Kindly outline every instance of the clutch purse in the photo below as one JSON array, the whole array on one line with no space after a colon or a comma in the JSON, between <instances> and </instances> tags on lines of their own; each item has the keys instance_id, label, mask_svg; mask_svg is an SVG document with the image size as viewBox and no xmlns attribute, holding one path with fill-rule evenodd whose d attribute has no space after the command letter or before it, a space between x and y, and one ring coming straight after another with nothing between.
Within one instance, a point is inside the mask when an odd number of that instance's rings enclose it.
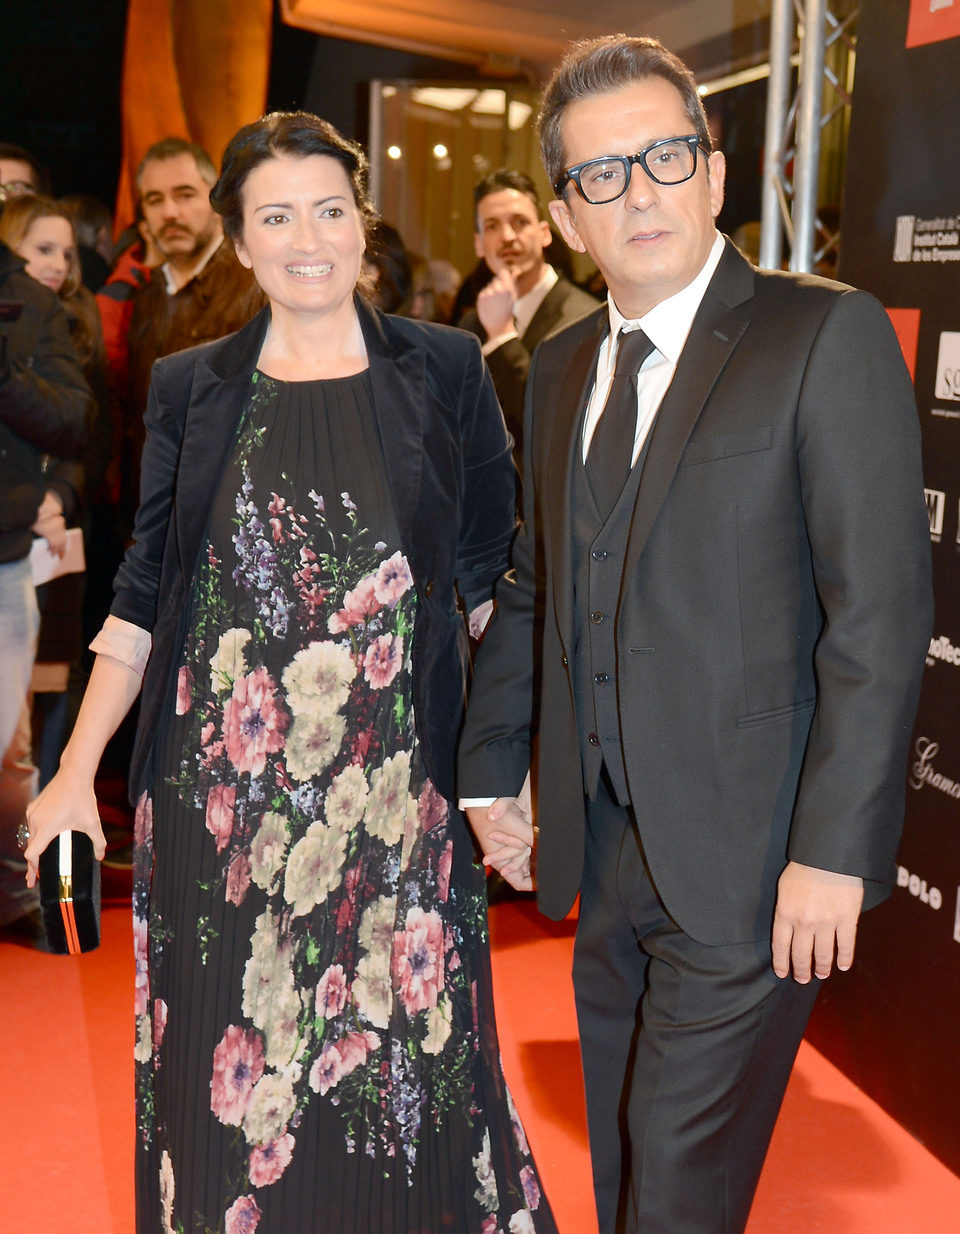
<instances>
[{"instance_id":1,"label":"clutch purse","mask_svg":"<svg viewBox=\"0 0 960 1234\"><path fill-rule=\"evenodd\" d=\"M43 921L49 947L52 953L76 955L97 948L100 941L100 866L94 855L92 841L86 834L74 831L60 833L39 858L39 886Z\"/></svg>"}]
</instances>

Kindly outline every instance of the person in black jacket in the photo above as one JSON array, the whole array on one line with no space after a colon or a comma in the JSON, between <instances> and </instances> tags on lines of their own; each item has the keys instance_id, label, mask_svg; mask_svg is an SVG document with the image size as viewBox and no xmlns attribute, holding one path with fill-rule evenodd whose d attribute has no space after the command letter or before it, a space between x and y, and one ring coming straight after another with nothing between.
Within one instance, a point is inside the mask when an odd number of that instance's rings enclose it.
<instances>
[{"instance_id":1,"label":"person in black jacket","mask_svg":"<svg viewBox=\"0 0 960 1234\"><path fill-rule=\"evenodd\" d=\"M39 511L47 488L44 471L46 458L70 459L79 456L92 410L92 396L82 373L69 334L66 316L55 294L25 273L24 262L0 241L0 749L5 757L23 715L36 644L38 616L29 556ZM24 864L16 846L16 833L25 803L20 792L7 792L7 766L0 778L0 928L28 917L37 907L36 895L24 886Z\"/></svg>"}]
</instances>

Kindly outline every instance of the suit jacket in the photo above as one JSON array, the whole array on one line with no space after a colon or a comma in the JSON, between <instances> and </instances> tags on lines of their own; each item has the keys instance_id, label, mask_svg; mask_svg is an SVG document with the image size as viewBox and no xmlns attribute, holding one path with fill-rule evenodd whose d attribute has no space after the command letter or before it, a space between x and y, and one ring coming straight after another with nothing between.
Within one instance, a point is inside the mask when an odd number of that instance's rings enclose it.
<instances>
[{"instance_id":1,"label":"suit jacket","mask_svg":"<svg viewBox=\"0 0 960 1234\"><path fill-rule=\"evenodd\" d=\"M649 871L668 911L688 934L710 944L768 937L779 875L788 859L867 879L867 905L885 895L902 823L906 755L932 619L929 538L920 467L919 432L912 387L887 315L871 296L822 279L754 270L729 243L698 312L650 437L623 567L616 614L617 688L626 775ZM571 573L571 474L579 459L582 411L607 317L602 310L546 341L535 355L528 383L525 521L477 665L460 757L458 790L463 797L516 793L529 764L532 732L538 731L539 901L549 916L563 916L575 898L583 864L585 815L573 678L576 628Z\"/></svg>"},{"instance_id":2,"label":"suit jacket","mask_svg":"<svg viewBox=\"0 0 960 1234\"><path fill-rule=\"evenodd\" d=\"M512 337L486 356L487 361L508 427L515 440L517 457L521 456L524 396L531 356L536 347L551 333L570 324L596 309L598 301L561 275L539 306L522 337ZM463 318L461 326L486 341L486 336L475 309L471 309Z\"/></svg>"},{"instance_id":3,"label":"suit jacket","mask_svg":"<svg viewBox=\"0 0 960 1234\"><path fill-rule=\"evenodd\" d=\"M356 300L368 354L375 413L386 452L387 471L404 548L419 595L413 657L413 688L417 728L428 774L441 793L452 798L454 749L463 714L467 640L460 600L469 609L488 598L506 563L514 526L514 476L508 435L477 342L450 328L377 314ZM144 676L139 727L131 763L131 791L135 799L149 779L149 756L157 728L170 711L185 628L190 584L202 548L210 509L244 409L269 318L266 309L236 334L157 361L148 404L141 501L132 546L118 574L112 613L153 633L152 653Z\"/></svg>"}]
</instances>

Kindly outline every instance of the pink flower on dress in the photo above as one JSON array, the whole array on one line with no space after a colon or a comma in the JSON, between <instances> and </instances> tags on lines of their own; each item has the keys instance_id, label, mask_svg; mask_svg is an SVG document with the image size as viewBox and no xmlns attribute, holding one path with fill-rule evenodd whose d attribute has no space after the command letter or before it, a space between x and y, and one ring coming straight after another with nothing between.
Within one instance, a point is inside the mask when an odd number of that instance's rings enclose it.
<instances>
[{"instance_id":1,"label":"pink flower on dress","mask_svg":"<svg viewBox=\"0 0 960 1234\"><path fill-rule=\"evenodd\" d=\"M225 897L227 901L237 906L241 905L250 886L252 870L249 852L245 851L236 855L228 867L225 891Z\"/></svg>"},{"instance_id":2,"label":"pink flower on dress","mask_svg":"<svg viewBox=\"0 0 960 1234\"><path fill-rule=\"evenodd\" d=\"M453 845L452 840L448 840L440 856L438 864L438 895L442 903L446 902L449 896L450 881L452 867Z\"/></svg>"},{"instance_id":3,"label":"pink flower on dress","mask_svg":"<svg viewBox=\"0 0 960 1234\"><path fill-rule=\"evenodd\" d=\"M286 1132L278 1138L253 1148L250 1154L249 1165L249 1175L251 1184L256 1187L263 1187L271 1185L279 1179L291 1161L295 1141L291 1134Z\"/></svg>"},{"instance_id":4,"label":"pink flower on dress","mask_svg":"<svg viewBox=\"0 0 960 1234\"><path fill-rule=\"evenodd\" d=\"M403 640L399 635L388 634L377 637L369 647L364 658L364 677L376 689L381 689L391 684L402 666L404 649Z\"/></svg>"},{"instance_id":5,"label":"pink flower on dress","mask_svg":"<svg viewBox=\"0 0 960 1234\"><path fill-rule=\"evenodd\" d=\"M161 1047L168 1017L168 1007L164 1000L158 998L154 1000L153 1027L153 1047L155 1054Z\"/></svg>"},{"instance_id":6,"label":"pink flower on dress","mask_svg":"<svg viewBox=\"0 0 960 1234\"><path fill-rule=\"evenodd\" d=\"M253 1030L247 1031L230 1024L215 1049L213 1059L214 1068L211 1083L211 1110L222 1124L239 1127L246 1112L254 1086L263 1074L265 1063L262 1037Z\"/></svg>"},{"instance_id":7,"label":"pink flower on dress","mask_svg":"<svg viewBox=\"0 0 960 1234\"><path fill-rule=\"evenodd\" d=\"M375 575L367 575L353 590L346 592L342 608L328 619L328 631L333 634L342 633L351 626L363 624L369 617L375 615L382 606L375 593Z\"/></svg>"},{"instance_id":8,"label":"pink flower on dress","mask_svg":"<svg viewBox=\"0 0 960 1234\"><path fill-rule=\"evenodd\" d=\"M309 1085L312 1090L322 1095L337 1085L343 1074L343 1066L341 1057L336 1047L328 1043L314 1063L311 1069L308 1080Z\"/></svg>"},{"instance_id":9,"label":"pink flower on dress","mask_svg":"<svg viewBox=\"0 0 960 1234\"><path fill-rule=\"evenodd\" d=\"M257 776L263 772L267 755L283 748L285 732L289 723L289 716L277 699L275 684L266 669L259 667L249 674L236 679L231 697L224 706L223 727L227 756L238 771Z\"/></svg>"},{"instance_id":10,"label":"pink flower on dress","mask_svg":"<svg viewBox=\"0 0 960 1234\"><path fill-rule=\"evenodd\" d=\"M446 800L430 780L425 779L418 801L417 807L420 826L422 832L427 833L446 823L448 816L448 804Z\"/></svg>"},{"instance_id":11,"label":"pink flower on dress","mask_svg":"<svg viewBox=\"0 0 960 1234\"><path fill-rule=\"evenodd\" d=\"M206 811L206 828L216 839L217 852L221 852L229 843L232 835L235 818L236 790L235 786L216 785L208 792Z\"/></svg>"},{"instance_id":12,"label":"pink flower on dress","mask_svg":"<svg viewBox=\"0 0 960 1234\"><path fill-rule=\"evenodd\" d=\"M148 1011L149 991L148 948L148 924L145 918L134 915L133 924L135 960L135 1014L144 1015Z\"/></svg>"},{"instance_id":13,"label":"pink flower on dress","mask_svg":"<svg viewBox=\"0 0 960 1234\"><path fill-rule=\"evenodd\" d=\"M411 1015L417 1012L437 1005L438 992L444 985L443 957L444 951L442 922L436 910L426 912L416 905L407 912L406 929L394 933L393 952L393 977L407 1012Z\"/></svg>"},{"instance_id":14,"label":"pink flower on dress","mask_svg":"<svg viewBox=\"0 0 960 1234\"><path fill-rule=\"evenodd\" d=\"M136 805L134 820L134 842L137 846L148 845L152 842L153 834L153 810L152 799L145 791L140 797Z\"/></svg>"},{"instance_id":15,"label":"pink flower on dress","mask_svg":"<svg viewBox=\"0 0 960 1234\"><path fill-rule=\"evenodd\" d=\"M367 1056L379 1047L381 1043L380 1039L375 1032L369 1030L364 1032L348 1032L336 1045L342 1064L342 1075L347 1075L358 1066L366 1061Z\"/></svg>"},{"instance_id":16,"label":"pink flower on dress","mask_svg":"<svg viewBox=\"0 0 960 1234\"><path fill-rule=\"evenodd\" d=\"M224 1234L255 1234L258 1225L262 1214L255 1198L251 1196L240 1196L225 1213Z\"/></svg>"},{"instance_id":17,"label":"pink flower on dress","mask_svg":"<svg viewBox=\"0 0 960 1234\"><path fill-rule=\"evenodd\" d=\"M527 1208L533 1211L537 1210L540 1202L541 1192L538 1180L535 1172L531 1166L527 1165L520 1170L520 1179Z\"/></svg>"},{"instance_id":18,"label":"pink flower on dress","mask_svg":"<svg viewBox=\"0 0 960 1234\"><path fill-rule=\"evenodd\" d=\"M481 1234L502 1234L502 1231L498 1225L496 1215L491 1215L485 1218L481 1226ZM231 1234L228 1230L227 1234Z\"/></svg>"},{"instance_id":19,"label":"pink flower on dress","mask_svg":"<svg viewBox=\"0 0 960 1234\"><path fill-rule=\"evenodd\" d=\"M317 1011L328 1019L338 1015L342 1010L346 1002L347 992L347 984L343 967L339 964L330 966L321 977L317 986L316 999Z\"/></svg>"},{"instance_id":20,"label":"pink flower on dress","mask_svg":"<svg viewBox=\"0 0 960 1234\"><path fill-rule=\"evenodd\" d=\"M399 550L379 566L374 582L374 594L381 605L393 608L413 584L413 578L405 556Z\"/></svg>"},{"instance_id":21,"label":"pink flower on dress","mask_svg":"<svg viewBox=\"0 0 960 1234\"><path fill-rule=\"evenodd\" d=\"M177 687L176 712L178 716L185 715L190 709L192 705L192 692L194 684L194 676L189 666L184 665L178 670Z\"/></svg>"}]
</instances>

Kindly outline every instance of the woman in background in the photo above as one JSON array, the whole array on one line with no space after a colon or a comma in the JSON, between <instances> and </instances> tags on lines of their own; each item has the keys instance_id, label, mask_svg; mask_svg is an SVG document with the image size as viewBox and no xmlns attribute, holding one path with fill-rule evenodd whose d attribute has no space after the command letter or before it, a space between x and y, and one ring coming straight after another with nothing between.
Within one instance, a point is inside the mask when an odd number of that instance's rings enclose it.
<instances>
[{"instance_id":1,"label":"woman in background","mask_svg":"<svg viewBox=\"0 0 960 1234\"><path fill-rule=\"evenodd\" d=\"M272 115L241 130L228 146L211 198L243 263L253 269L270 305L236 335L158 361L150 395L141 508L80 716L57 777L30 810L29 863L62 828L84 829L104 852L92 782L103 747L142 687L140 725L130 773L138 807L135 903L137 967L138 1232L210 1230L230 1234L556 1234L554 1223L502 1075L494 1020L482 870L454 799L453 756L464 704L466 617L489 598L513 537L514 481L507 434L476 339L457 331L378 313L357 294L370 209L363 152L320 119L299 113Z\"/></svg>"},{"instance_id":2,"label":"woman in background","mask_svg":"<svg viewBox=\"0 0 960 1234\"><path fill-rule=\"evenodd\" d=\"M8 200L0 217L0 238L26 263L25 272L57 294L65 310L76 355L96 400L96 410L80 461L64 462L51 458L46 465L46 491L33 531L46 539L52 552L63 556L67 526L80 523L88 505L88 495L100 485L110 459L111 409L107 383L105 351L95 299L83 285L73 223L67 210L54 199L39 195L24 195ZM37 746L41 788L51 777L59 760L67 725L70 668L80 655L84 575L70 572L37 589L41 626L31 686L35 702L33 743Z\"/></svg>"}]
</instances>

